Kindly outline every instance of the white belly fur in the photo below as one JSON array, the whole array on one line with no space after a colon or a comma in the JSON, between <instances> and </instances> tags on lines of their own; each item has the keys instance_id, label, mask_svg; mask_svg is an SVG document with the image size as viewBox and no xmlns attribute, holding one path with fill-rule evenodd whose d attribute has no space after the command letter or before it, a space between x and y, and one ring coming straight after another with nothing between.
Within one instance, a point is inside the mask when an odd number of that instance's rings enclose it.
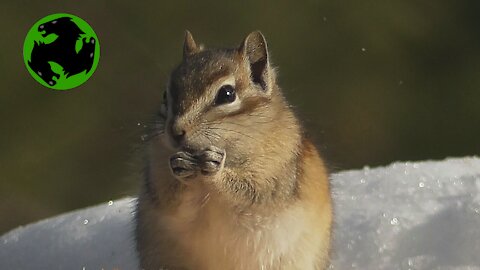
<instances>
[{"instance_id":1,"label":"white belly fur","mask_svg":"<svg viewBox=\"0 0 480 270\"><path fill-rule=\"evenodd\" d=\"M207 270L224 269L306 269L312 269L317 255L319 236L312 233L313 220L309 219L305 207L297 203L281 210L277 213L266 213L262 215L245 212L237 211L211 196L200 187L193 187L184 194L181 204L175 214L162 218L162 222L177 238L179 244L185 252L184 259L189 269L203 269Z\"/></svg>"}]
</instances>

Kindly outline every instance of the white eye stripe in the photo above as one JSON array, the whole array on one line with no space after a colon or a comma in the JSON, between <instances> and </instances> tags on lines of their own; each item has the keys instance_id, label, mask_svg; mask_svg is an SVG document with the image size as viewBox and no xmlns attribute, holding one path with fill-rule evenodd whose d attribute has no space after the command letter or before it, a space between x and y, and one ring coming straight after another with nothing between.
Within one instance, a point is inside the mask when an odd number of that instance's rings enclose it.
<instances>
[{"instance_id":1,"label":"white eye stripe","mask_svg":"<svg viewBox=\"0 0 480 270\"><path fill-rule=\"evenodd\" d=\"M170 87L170 82L167 83L167 86L165 91L168 102L164 103L160 109L161 111L165 109L165 115L167 123L175 117L179 117L183 121L190 122L192 121L202 114L205 109L210 109L220 114L226 114L234 112L240 109L242 102L237 93L234 101L230 103L227 103L212 107L215 103L216 98L221 87L225 85L230 85L235 89L236 82L235 81L235 76L231 75L220 78L205 89L203 94L189 106L188 110L181 115L175 116L174 117L172 108L173 102L180 102L172 100L172 95Z\"/></svg>"},{"instance_id":2,"label":"white eye stripe","mask_svg":"<svg viewBox=\"0 0 480 270\"><path fill-rule=\"evenodd\" d=\"M214 104L218 91L223 85L232 85L235 89L235 77L231 75L229 76L223 77L219 79L206 88L204 94L200 96L198 100L194 101L194 102L190 108L188 113L191 114L196 115L200 114L203 109L207 106L211 106L211 104ZM217 108L224 107L234 104L239 103L238 97L237 95L237 99L233 103L221 105Z\"/></svg>"},{"instance_id":3,"label":"white eye stripe","mask_svg":"<svg viewBox=\"0 0 480 270\"><path fill-rule=\"evenodd\" d=\"M237 97L233 102L224 104L217 106L216 105L216 110L220 111L224 113L230 113L238 110L241 106L241 102L239 98Z\"/></svg>"}]
</instances>

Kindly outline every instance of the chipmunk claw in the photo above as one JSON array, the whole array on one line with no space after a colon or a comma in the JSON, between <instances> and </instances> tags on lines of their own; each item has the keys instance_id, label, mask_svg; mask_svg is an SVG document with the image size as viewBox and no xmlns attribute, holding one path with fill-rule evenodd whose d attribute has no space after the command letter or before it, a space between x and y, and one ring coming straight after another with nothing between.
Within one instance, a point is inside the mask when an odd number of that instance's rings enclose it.
<instances>
[{"instance_id":1,"label":"chipmunk claw","mask_svg":"<svg viewBox=\"0 0 480 270\"><path fill-rule=\"evenodd\" d=\"M176 153L170 157L170 168L173 175L178 178L182 179L190 177L195 174L198 169L197 161L195 157L189 153L184 151L181 151Z\"/></svg>"},{"instance_id":2,"label":"chipmunk claw","mask_svg":"<svg viewBox=\"0 0 480 270\"><path fill-rule=\"evenodd\" d=\"M210 146L202 151L198 156L199 164L202 175L207 175L215 173L219 171L223 168L225 160L226 155L224 150L214 146Z\"/></svg>"}]
</instances>

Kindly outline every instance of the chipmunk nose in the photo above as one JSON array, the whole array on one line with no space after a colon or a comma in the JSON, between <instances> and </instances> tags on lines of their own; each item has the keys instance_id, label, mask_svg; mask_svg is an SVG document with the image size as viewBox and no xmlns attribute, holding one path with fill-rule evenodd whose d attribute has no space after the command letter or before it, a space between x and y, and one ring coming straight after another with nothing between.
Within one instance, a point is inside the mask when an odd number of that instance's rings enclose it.
<instances>
[{"instance_id":1,"label":"chipmunk nose","mask_svg":"<svg viewBox=\"0 0 480 270\"><path fill-rule=\"evenodd\" d=\"M174 140L180 143L182 140L183 142L183 140L185 136L185 132L186 131L182 130L178 133L175 133L173 134Z\"/></svg>"},{"instance_id":2,"label":"chipmunk nose","mask_svg":"<svg viewBox=\"0 0 480 270\"><path fill-rule=\"evenodd\" d=\"M180 143L184 140L186 132L183 128L176 124L173 124L171 127L171 132L172 138L173 138L175 142Z\"/></svg>"}]
</instances>

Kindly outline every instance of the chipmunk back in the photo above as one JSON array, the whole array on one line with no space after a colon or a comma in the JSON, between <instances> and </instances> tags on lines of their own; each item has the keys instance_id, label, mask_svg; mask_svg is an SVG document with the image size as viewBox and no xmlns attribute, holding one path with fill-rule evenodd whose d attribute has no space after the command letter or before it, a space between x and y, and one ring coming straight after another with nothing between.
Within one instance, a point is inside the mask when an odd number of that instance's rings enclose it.
<instances>
[{"instance_id":1,"label":"chipmunk back","mask_svg":"<svg viewBox=\"0 0 480 270\"><path fill-rule=\"evenodd\" d=\"M196 44L188 30L185 38L183 60L177 68L172 72L156 124L155 135L149 140L146 175L142 191L139 197L136 218L137 249L143 269L209 269L287 269L318 270L328 268L332 214L328 175L321 157L311 142L305 137L302 127L285 99L276 81L275 71L271 66L265 38L259 31L248 35L237 49L204 49Z\"/></svg>"}]
</instances>

